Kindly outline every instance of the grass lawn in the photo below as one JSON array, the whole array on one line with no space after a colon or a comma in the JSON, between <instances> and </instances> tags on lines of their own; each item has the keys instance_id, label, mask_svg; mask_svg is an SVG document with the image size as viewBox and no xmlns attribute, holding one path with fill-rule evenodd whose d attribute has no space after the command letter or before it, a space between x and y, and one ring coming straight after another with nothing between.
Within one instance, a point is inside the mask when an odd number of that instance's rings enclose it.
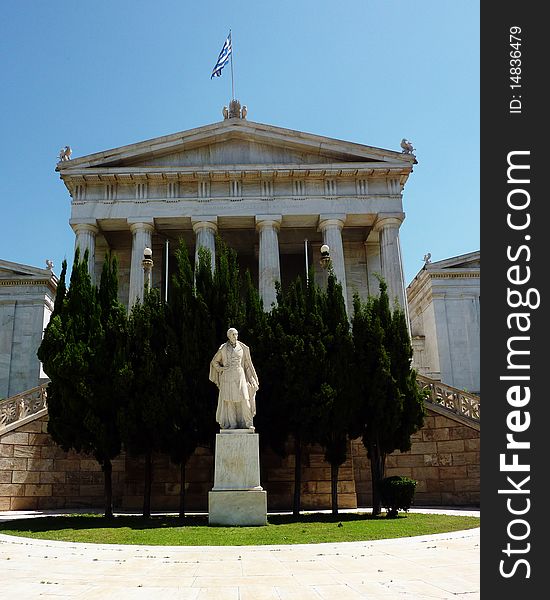
<instances>
[{"instance_id":1,"label":"grass lawn","mask_svg":"<svg viewBox=\"0 0 550 600\"><path fill-rule=\"evenodd\" d=\"M209 527L207 521L207 516L187 517L183 520L170 516L158 516L147 519L135 516L119 516L109 519L96 515L74 515L23 519L0 523L0 533L51 540L92 543L185 546L203 546L289 544L358 541L414 536L468 529L478 527L480 523L479 517L412 513L400 513L397 519L374 518L368 514L347 513L336 516L317 514L303 514L298 517L278 515L269 516L267 527Z\"/></svg>"}]
</instances>

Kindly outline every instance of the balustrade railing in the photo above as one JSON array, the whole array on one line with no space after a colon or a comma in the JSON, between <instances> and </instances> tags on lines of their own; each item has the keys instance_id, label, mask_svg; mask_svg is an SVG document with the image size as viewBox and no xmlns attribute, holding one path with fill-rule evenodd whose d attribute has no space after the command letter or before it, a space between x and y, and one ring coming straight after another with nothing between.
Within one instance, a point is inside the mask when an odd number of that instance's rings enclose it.
<instances>
[{"instance_id":1,"label":"balustrade railing","mask_svg":"<svg viewBox=\"0 0 550 600\"><path fill-rule=\"evenodd\" d=\"M47 383L36 387L6 399L0 401L0 435L8 429L13 429L14 424L18 423L46 409L47 405L47 391L46 393Z\"/></svg>"},{"instance_id":2,"label":"balustrade railing","mask_svg":"<svg viewBox=\"0 0 550 600\"><path fill-rule=\"evenodd\" d=\"M421 375L417 375L417 380L420 386L424 390L428 390L429 394L427 401L441 406L462 417L464 417L480 424L480 397Z\"/></svg>"},{"instance_id":3,"label":"balustrade railing","mask_svg":"<svg viewBox=\"0 0 550 600\"><path fill-rule=\"evenodd\" d=\"M480 397L421 375L417 375L417 382L423 390L427 390L429 394L426 400L431 403L439 405L456 414L476 422L480 424ZM13 429L14 424L34 415L47 408L47 383L36 387L4 400L0 400L0 434L9 429Z\"/></svg>"}]
</instances>

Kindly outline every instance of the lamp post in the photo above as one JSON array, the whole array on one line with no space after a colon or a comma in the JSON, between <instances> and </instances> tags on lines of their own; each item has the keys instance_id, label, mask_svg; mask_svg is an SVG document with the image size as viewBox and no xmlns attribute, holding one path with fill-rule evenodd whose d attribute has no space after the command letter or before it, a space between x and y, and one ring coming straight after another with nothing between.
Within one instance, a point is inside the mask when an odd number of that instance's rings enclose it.
<instances>
[{"instance_id":1,"label":"lamp post","mask_svg":"<svg viewBox=\"0 0 550 600\"><path fill-rule=\"evenodd\" d=\"M148 247L144 247L144 254L142 262L142 266L144 271L144 290L151 289L152 283L152 270L154 263L152 259L152 250Z\"/></svg>"},{"instance_id":2,"label":"lamp post","mask_svg":"<svg viewBox=\"0 0 550 600\"><path fill-rule=\"evenodd\" d=\"M325 270L330 267L331 260L330 255L330 249L328 245L324 244L323 244L320 249L321 254L320 265L324 270Z\"/></svg>"}]
</instances>

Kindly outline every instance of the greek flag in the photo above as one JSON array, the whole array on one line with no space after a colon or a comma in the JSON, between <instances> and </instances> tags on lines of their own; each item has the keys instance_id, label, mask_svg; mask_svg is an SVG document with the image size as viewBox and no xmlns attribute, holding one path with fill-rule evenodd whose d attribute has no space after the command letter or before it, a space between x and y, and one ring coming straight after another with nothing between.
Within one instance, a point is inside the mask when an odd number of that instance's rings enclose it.
<instances>
[{"instance_id":1,"label":"greek flag","mask_svg":"<svg viewBox=\"0 0 550 600\"><path fill-rule=\"evenodd\" d=\"M213 69L211 79L214 77L220 77L222 69L226 65L230 58L232 52L231 37L231 30L226 40L218 57L216 64Z\"/></svg>"}]
</instances>

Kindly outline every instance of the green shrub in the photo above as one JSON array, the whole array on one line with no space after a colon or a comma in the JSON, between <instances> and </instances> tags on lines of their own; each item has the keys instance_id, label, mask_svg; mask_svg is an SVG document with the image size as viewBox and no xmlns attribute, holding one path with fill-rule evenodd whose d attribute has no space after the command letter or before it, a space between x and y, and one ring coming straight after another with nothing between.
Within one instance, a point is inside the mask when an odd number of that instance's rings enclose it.
<instances>
[{"instance_id":1,"label":"green shrub","mask_svg":"<svg viewBox=\"0 0 550 600\"><path fill-rule=\"evenodd\" d=\"M388 518L396 518L398 514L398 510L408 511L413 501L417 481L404 476L393 476L382 479L379 483L379 490L383 507L386 508Z\"/></svg>"}]
</instances>

